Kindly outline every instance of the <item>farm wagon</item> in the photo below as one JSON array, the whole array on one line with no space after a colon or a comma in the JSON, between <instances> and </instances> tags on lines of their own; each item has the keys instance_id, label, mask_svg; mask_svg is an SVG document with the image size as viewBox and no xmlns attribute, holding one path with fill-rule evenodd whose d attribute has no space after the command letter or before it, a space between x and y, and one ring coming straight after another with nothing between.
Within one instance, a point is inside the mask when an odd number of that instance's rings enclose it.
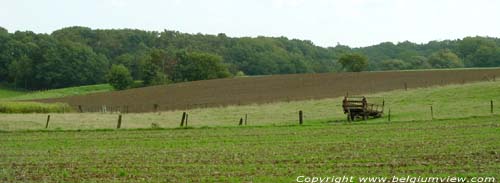
<instances>
[{"instance_id":1,"label":"farm wagon","mask_svg":"<svg viewBox=\"0 0 500 183\"><path fill-rule=\"evenodd\" d=\"M346 95L342 101L342 105L344 113L345 114L347 115L347 120L349 121L353 121L358 118L362 118L364 120L368 119L369 117L376 118L382 117L384 110L385 101L382 101L382 104L372 103L368 102L366 97L362 96L348 96Z\"/></svg>"}]
</instances>

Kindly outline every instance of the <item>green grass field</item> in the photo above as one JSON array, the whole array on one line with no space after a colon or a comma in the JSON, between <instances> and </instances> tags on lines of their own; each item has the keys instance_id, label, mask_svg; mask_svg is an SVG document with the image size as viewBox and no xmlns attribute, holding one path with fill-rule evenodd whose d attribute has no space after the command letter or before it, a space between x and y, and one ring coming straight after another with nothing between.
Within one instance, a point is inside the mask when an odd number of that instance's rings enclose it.
<instances>
[{"instance_id":1,"label":"green grass field","mask_svg":"<svg viewBox=\"0 0 500 183\"><path fill-rule=\"evenodd\" d=\"M111 91L113 89L110 85L106 84L101 84L99 85L94 85L74 87L65 88L42 91L25 91L10 89L11 88L0 87L0 113L60 113L69 112L73 110L68 106L70 105L60 103L56 104L48 104L36 102L26 102L22 100L40 99L49 98L53 98L77 95L81 95L99 92Z\"/></svg>"},{"instance_id":2,"label":"green grass field","mask_svg":"<svg viewBox=\"0 0 500 183\"><path fill-rule=\"evenodd\" d=\"M81 95L93 93L100 92L112 91L114 89L108 84L100 84L96 85L91 85L85 86L71 87L59 89L54 89L43 91L19 91L7 88L0 88L0 100L30 100L34 99L55 98L69 96L77 95Z\"/></svg>"},{"instance_id":3,"label":"green grass field","mask_svg":"<svg viewBox=\"0 0 500 183\"><path fill-rule=\"evenodd\" d=\"M52 114L49 130L44 130L46 114L1 114L0 120L0 181L7 182L179 182L295 182L298 176L388 176L421 176L494 177L498 182L500 165L500 89L499 82L482 82L470 84L417 89L406 91L395 91L368 95L374 100L386 99L387 109L391 108L391 122L387 122L387 118L347 123L341 111L341 98L330 99L204 109L189 110L189 128L184 129L178 128L182 111L140 114L123 114L122 130L115 130L117 114L82 113ZM297 110L304 110L305 124L300 127L297 123ZM237 126L237 121L248 113L248 126ZM490 100L495 101L494 114L490 112ZM430 105L434 107L434 120L430 120ZM151 123L157 123L161 128L151 129Z\"/></svg>"},{"instance_id":4,"label":"green grass field","mask_svg":"<svg viewBox=\"0 0 500 183\"><path fill-rule=\"evenodd\" d=\"M127 181L164 182L294 182L297 176L437 176L453 176L468 177L479 176L498 177L500 166L500 125L498 116L476 117L448 120L379 123L306 125L301 126L231 127L184 129L155 130L62 131L58 132L18 132L0 133L0 181L9 182L21 181L26 182L123 182Z\"/></svg>"},{"instance_id":5,"label":"green grass field","mask_svg":"<svg viewBox=\"0 0 500 183\"><path fill-rule=\"evenodd\" d=\"M4 99L5 98L9 98L18 96L23 95L29 92L26 91L16 90L8 88L2 87L0 87L0 100Z\"/></svg>"}]
</instances>

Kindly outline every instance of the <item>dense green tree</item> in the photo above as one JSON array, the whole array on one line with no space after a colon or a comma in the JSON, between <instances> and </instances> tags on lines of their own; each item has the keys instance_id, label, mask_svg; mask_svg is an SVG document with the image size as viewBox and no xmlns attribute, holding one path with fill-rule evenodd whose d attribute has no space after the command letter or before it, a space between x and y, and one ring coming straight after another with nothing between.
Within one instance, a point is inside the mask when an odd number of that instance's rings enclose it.
<instances>
[{"instance_id":1,"label":"dense green tree","mask_svg":"<svg viewBox=\"0 0 500 183\"><path fill-rule=\"evenodd\" d=\"M433 68L454 68L463 67L463 64L459 57L448 49L444 49L436 52L430 56L429 61L428 59L429 65L430 63Z\"/></svg>"},{"instance_id":2,"label":"dense green tree","mask_svg":"<svg viewBox=\"0 0 500 183\"><path fill-rule=\"evenodd\" d=\"M500 48L495 46L493 46L481 45L476 51L476 52L466 57L466 62L467 62L469 66L476 67L495 67L500 66L500 61L499 63L500 55Z\"/></svg>"},{"instance_id":3,"label":"dense green tree","mask_svg":"<svg viewBox=\"0 0 500 183\"><path fill-rule=\"evenodd\" d=\"M7 80L9 72L8 67L9 63L13 61L9 46L10 46L10 42L12 41L6 29L0 27L0 82L3 82Z\"/></svg>"},{"instance_id":4,"label":"dense green tree","mask_svg":"<svg viewBox=\"0 0 500 183\"><path fill-rule=\"evenodd\" d=\"M192 52L190 53L182 52L178 54L179 61L176 65L175 72L173 76L173 81L190 81L212 79L229 77L230 74L227 68L223 63L221 57L216 55L206 53Z\"/></svg>"},{"instance_id":5,"label":"dense green tree","mask_svg":"<svg viewBox=\"0 0 500 183\"><path fill-rule=\"evenodd\" d=\"M94 53L90 47L74 42L65 42L59 43L56 41L48 39L41 49L40 60L36 60L35 69L35 76L32 88L56 88L79 85L85 85L99 83L105 81L105 76L108 66L108 61L105 56Z\"/></svg>"},{"instance_id":6,"label":"dense green tree","mask_svg":"<svg viewBox=\"0 0 500 183\"><path fill-rule=\"evenodd\" d=\"M357 53L349 53L351 54L346 54L340 57L340 58L338 61L346 71L353 72L359 72L365 70L368 66L368 60L364 55Z\"/></svg>"},{"instance_id":7,"label":"dense green tree","mask_svg":"<svg viewBox=\"0 0 500 183\"><path fill-rule=\"evenodd\" d=\"M4 34L8 34L8 30L0 26L0 35Z\"/></svg>"},{"instance_id":8,"label":"dense green tree","mask_svg":"<svg viewBox=\"0 0 500 183\"><path fill-rule=\"evenodd\" d=\"M467 37L462 40L459 44L460 57L464 60L466 66L471 67L493 67L500 66L500 49L494 40L480 37Z\"/></svg>"},{"instance_id":9,"label":"dense green tree","mask_svg":"<svg viewBox=\"0 0 500 183\"><path fill-rule=\"evenodd\" d=\"M423 56L413 56L405 59L408 64L408 69L429 69L433 67L429 64L429 63L427 58Z\"/></svg>"},{"instance_id":10,"label":"dense green tree","mask_svg":"<svg viewBox=\"0 0 500 183\"><path fill-rule=\"evenodd\" d=\"M143 75L143 84L144 86L148 86L164 84L168 83L168 78L166 74L162 72L160 67L150 60L146 60L143 66L142 70L143 72L142 77Z\"/></svg>"},{"instance_id":11,"label":"dense green tree","mask_svg":"<svg viewBox=\"0 0 500 183\"><path fill-rule=\"evenodd\" d=\"M131 87L134 82L131 75L129 71L125 66L120 64L121 65L112 65L112 66L109 72L106 77L108 82L111 86L117 90L123 90L128 88Z\"/></svg>"},{"instance_id":12,"label":"dense green tree","mask_svg":"<svg viewBox=\"0 0 500 183\"><path fill-rule=\"evenodd\" d=\"M383 70L403 70L409 68L409 67L408 63L402 60L396 59L387 59L389 60L385 60L380 63L380 68Z\"/></svg>"},{"instance_id":13,"label":"dense green tree","mask_svg":"<svg viewBox=\"0 0 500 183\"><path fill-rule=\"evenodd\" d=\"M423 44L412 43L408 41L397 43L386 42L367 47L353 48L339 44L334 47L325 48L314 45L311 41L292 39L281 37L231 38L222 33L217 35L190 34L167 30L160 32L131 29L94 29L76 26L61 29L49 34L39 34L29 31L18 31L11 33L0 27L0 82L6 82L30 89L53 88L106 82L105 75L113 64L122 64L128 69L135 80L145 80L148 85L163 83L171 78L178 82L191 80L217 78L213 68L209 73L204 72L200 74L184 73L177 69L188 69L195 70L200 68L194 66L202 63L192 64L187 57L180 57L175 53L184 52L186 56L190 53L216 55L220 66L234 75L240 71L250 75L305 73L317 73L346 70L420 69L460 67L489 67L500 66L500 39L489 37L470 37L455 40L433 41ZM341 65L340 56L358 53L365 55L370 60L359 65Z\"/></svg>"},{"instance_id":14,"label":"dense green tree","mask_svg":"<svg viewBox=\"0 0 500 183\"><path fill-rule=\"evenodd\" d=\"M34 74L33 71L33 62L28 56L24 55L18 59L11 62L8 68L9 70L9 76L13 79L13 83L17 86L19 86L25 88L29 88L30 81Z\"/></svg>"}]
</instances>

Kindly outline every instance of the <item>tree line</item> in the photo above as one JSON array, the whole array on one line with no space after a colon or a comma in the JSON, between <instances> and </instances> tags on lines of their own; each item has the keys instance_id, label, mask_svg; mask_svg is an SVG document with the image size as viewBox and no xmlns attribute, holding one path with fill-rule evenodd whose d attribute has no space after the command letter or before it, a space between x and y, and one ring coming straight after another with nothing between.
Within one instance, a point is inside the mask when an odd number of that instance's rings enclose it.
<instances>
[{"instance_id":1,"label":"tree line","mask_svg":"<svg viewBox=\"0 0 500 183\"><path fill-rule=\"evenodd\" d=\"M235 76L304 73L322 73L326 72L392 70L473 67L500 67L500 39L488 37L470 37L454 40L434 41L424 44L405 42L395 44L388 42L368 47L354 48L342 45L325 48L314 45L311 41L291 39L284 37L251 37L234 38L221 34L216 35L190 34L166 30L160 32L131 29L92 29L85 27L70 27L57 30L49 34L39 34L29 31L18 31L11 33L0 27L0 82L27 89L47 89L110 82L118 89L169 83L230 77ZM133 81L143 81L136 86Z\"/></svg>"}]
</instances>

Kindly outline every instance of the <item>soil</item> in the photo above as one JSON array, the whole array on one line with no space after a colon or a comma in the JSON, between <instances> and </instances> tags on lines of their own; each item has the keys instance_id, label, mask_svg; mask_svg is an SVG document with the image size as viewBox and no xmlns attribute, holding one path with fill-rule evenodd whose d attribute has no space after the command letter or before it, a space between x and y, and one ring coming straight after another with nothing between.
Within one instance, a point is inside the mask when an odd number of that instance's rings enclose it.
<instances>
[{"instance_id":1,"label":"soil","mask_svg":"<svg viewBox=\"0 0 500 183\"><path fill-rule=\"evenodd\" d=\"M372 72L346 73L301 74L266 76L261 76L207 80L139 88L121 91L97 93L87 95L38 100L42 102L62 102L70 104L78 112L80 108L85 112L97 112L105 106L107 111L137 112L148 112L224 106L233 105L257 104L274 102L329 98L343 96L347 93L351 95L357 95L401 89L427 87L439 85L458 84L481 81L491 81L496 80L496 75L500 76L500 69L493 69L436 70L414 71Z\"/></svg>"}]
</instances>

